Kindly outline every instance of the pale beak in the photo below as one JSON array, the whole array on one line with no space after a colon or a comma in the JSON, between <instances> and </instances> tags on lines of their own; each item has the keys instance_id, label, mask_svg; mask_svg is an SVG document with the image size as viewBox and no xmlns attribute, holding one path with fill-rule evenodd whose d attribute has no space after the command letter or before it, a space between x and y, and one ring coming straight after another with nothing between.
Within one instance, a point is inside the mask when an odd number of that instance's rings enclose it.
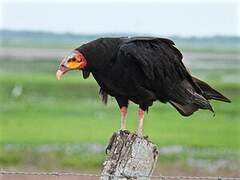
<instances>
[{"instance_id":1,"label":"pale beak","mask_svg":"<svg viewBox=\"0 0 240 180\"><path fill-rule=\"evenodd\" d=\"M58 69L56 73L56 77L59 81L60 79L63 74L63 70L62 72L59 68L59 71Z\"/></svg>"},{"instance_id":2,"label":"pale beak","mask_svg":"<svg viewBox=\"0 0 240 180\"><path fill-rule=\"evenodd\" d=\"M61 76L66 73L69 69L63 65L60 65L60 66L56 73L56 77L59 81L61 77Z\"/></svg>"}]
</instances>

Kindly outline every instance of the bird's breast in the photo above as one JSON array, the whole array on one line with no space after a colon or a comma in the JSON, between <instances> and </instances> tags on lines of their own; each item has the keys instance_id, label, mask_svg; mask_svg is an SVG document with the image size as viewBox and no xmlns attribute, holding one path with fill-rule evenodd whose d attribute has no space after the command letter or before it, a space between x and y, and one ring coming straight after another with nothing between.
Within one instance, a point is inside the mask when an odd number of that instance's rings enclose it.
<instances>
[{"instance_id":1,"label":"bird's breast","mask_svg":"<svg viewBox=\"0 0 240 180\"><path fill-rule=\"evenodd\" d=\"M101 88L102 88L109 94L113 96L122 95L127 96L135 94L136 90L136 85L135 87L134 83L131 78L126 72L112 69L107 71L102 72L98 72L92 73L95 79Z\"/></svg>"}]
</instances>

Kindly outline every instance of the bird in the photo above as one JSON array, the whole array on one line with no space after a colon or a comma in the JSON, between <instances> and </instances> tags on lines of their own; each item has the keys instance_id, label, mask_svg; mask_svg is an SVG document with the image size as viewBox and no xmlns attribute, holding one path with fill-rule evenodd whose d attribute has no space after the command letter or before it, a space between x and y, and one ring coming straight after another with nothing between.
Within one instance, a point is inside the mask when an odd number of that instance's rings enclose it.
<instances>
[{"instance_id":1,"label":"bird","mask_svg":"<svg viewBox=\"0 0 240 180\"><path fill-rule=\"evenodd\" d=\"M183 63L183 55L177 48L174 42L170 39L157 37L102 37L84 44L76 48L63 58L56 73L57 78L59 81L62 75L71 70L81 70L84 79L88 78L91 74L100 87L99 94L104 104L107 104L108 97L109 95L115 98L119 106L121 117L121 130L126 130L126 118L129 101L133 102L139 106L138 113L138 125L137 134L143 137L143 121L145 112L148 112L150 106L152 106L154 101L158 101L162 103L168 103L172 106L183 116L189 116L199 109L214 111L209 101L210 99L226 102L231 102L230 100L205 82L192 75Z\"/></svg>"}]
</instances>

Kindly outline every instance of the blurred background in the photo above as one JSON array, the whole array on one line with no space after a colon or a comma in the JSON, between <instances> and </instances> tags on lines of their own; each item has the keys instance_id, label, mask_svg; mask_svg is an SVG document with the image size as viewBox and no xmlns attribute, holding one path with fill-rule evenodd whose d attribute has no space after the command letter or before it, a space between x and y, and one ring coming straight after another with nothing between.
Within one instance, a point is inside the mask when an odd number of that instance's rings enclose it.
<instances>
[{"instance_id":1,"label":"blurred background","mask_svg":"<svg viewBox=\"0 0 240 180\"><path fill-rule=\"evenodd\" d=\"M105 155L104 150L113 132L120 129L120 116L118 106L113 98L106 107L100 102L98 95L99 88L93 78L83 80L81 72L71 72L60 81L55 80L55 72L61 60L68 52L82 44L100 37L113 36L158 36L172 39L184 55L184 63L194 75L206 81L232 100L231 104L212 101L216 114L215 118L210 112L202 110L187 118L180 115L171 106L157 103L153 106L145 117L144 126L145 134L149 136L151 140L159 146L160 154L155 174L172 175L200 175L239 176L240 156L240 14L238 1L187 1L168 0L150 1L145 0L119 1L104 0L100 2L96 0L85 1L63 0L58 1L36 0L1 0L0 5L0 169L9 170L55 171L100 172ZM137 106L131 102L127 122L128 129L134 132L137 125Z\"/></svg>"}]
</instances>

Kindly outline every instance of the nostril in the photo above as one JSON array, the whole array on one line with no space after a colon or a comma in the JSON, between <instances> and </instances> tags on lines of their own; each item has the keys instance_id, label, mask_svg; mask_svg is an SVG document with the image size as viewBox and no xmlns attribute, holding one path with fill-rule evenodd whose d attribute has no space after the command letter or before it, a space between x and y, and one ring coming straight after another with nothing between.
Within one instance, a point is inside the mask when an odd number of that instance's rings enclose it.
<instances>
[{"instance_id":1,"label":"nostril","mask_svg":"<svg viewBox=\"0 0 240 180\"><path fill-rule=\"evenodd\" d=\"M59 68L59 70L64 71L66 70L66 68L62 63Z\"/></svg>"}]
</instances>

